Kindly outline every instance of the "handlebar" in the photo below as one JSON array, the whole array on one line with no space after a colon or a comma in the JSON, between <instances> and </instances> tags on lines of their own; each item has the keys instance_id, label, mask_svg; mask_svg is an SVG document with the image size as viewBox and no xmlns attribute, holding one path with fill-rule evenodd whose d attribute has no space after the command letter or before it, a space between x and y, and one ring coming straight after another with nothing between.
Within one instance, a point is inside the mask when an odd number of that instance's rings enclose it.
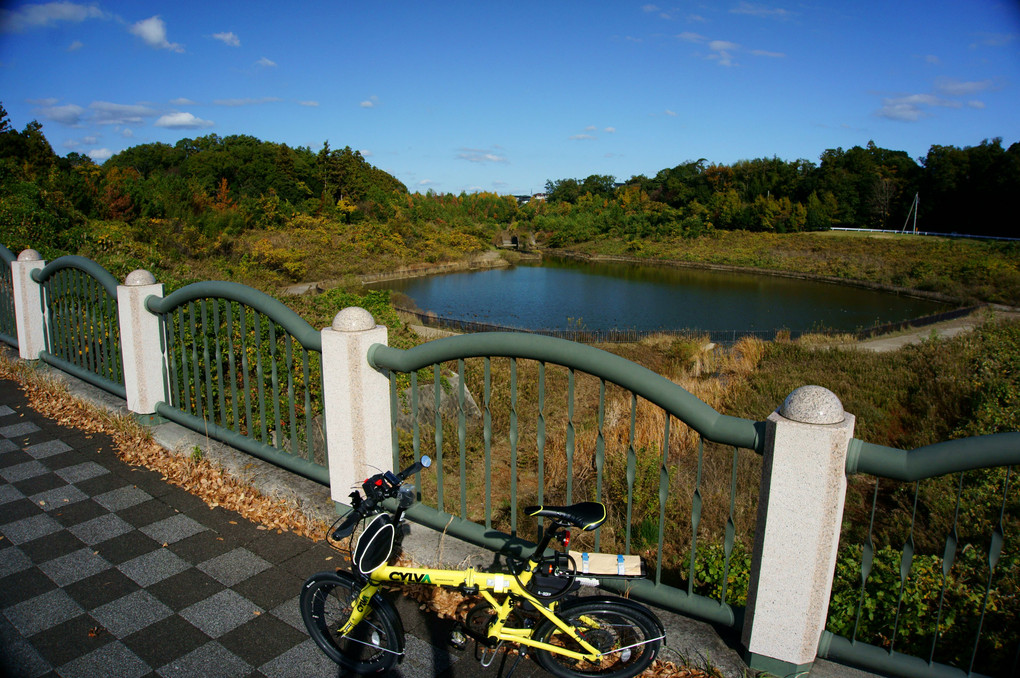
<instances>
[{"instance_id":1,"label":"handlebar","mask_svg":"<svg viewBox=\"0 0 1020 678\"><path fill-rule=\"evenodd\" d=\"M410 466L396 474L389 471L375 475L365 480L362 486L365 496L363 500L357 491L351 494L353 502L352 510L346 515L341 523L332 534L332 539L337 541L347 537L353 532L356 524L372 513L380 502L388 498L395 497L401 484L409 478L423 469L431 466L431 459L427 456L422 456L420 461L415 462Z\"/></svg>"}]
</instances>

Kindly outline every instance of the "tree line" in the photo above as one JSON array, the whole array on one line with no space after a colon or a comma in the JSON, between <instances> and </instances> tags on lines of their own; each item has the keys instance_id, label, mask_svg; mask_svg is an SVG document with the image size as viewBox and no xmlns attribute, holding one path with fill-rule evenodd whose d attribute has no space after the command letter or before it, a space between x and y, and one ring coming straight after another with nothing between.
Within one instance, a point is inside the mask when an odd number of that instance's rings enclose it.
<instances>
[{"instance_id":1,"label":"tree line","mask_svg":"<svg viewBox=\"0 0 1020 678\"><path fill-rule=\"evenodd\" d=\"M201 246L181 245L190 252L229 247L229 239L246 232L288 229L299 219L314 219L340 229L360 224L366 233L383 233L411 257L429 242L463 236L472 243L493 242L508 233L530 233L549 246L566 246L608 237L634 241L695 237L717 228L785 233L844 226L901 229L915 194L921 195L918 223L921 230L1000 236L1017 235L1006 212L1006 197L1020 190L1020 142L1004 148L1001 139L986 140L973 147L934 146L917 162L904 153L869 145L825 150L818 162L762 158L722 165L699 159L621 182L605 175L547 181L547 199L519 205L514 197L489 193L410 193L398 179L374 166L349 146L334 150L327 141L320 150L269 142L245 135L188 137L174 144L148 143L128 148L99 165L78 152L57 156L35 120L16 131L0 104L0 223L6 245L15 251L30 246L55 254L78 251L94 230L90 222L131 223L142 236L157 230L174 230L179 241L201 241Z\"/></svg>"}]
</instances>

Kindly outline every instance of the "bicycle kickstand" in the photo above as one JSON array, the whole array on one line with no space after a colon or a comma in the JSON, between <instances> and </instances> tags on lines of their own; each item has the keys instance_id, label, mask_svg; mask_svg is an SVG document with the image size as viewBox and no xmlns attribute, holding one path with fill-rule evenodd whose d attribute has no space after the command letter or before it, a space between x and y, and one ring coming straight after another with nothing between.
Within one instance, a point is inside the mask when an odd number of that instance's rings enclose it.
<instances>
[{"instance_id":1,"label":"bicycle kickstand","mask_svg":"<svg viewBox=\"0 0 1020 678\"><path fill-rule=\"evenodd\" d=\"M508 678L512 675L522 659L525 655L524 648L519 646L517 650L517 655L508 672L504 674L503 672L509 652L505 652L501 664L498 675L504 678Z\"/></svg>"},{"instance_id":2,"label":"bicycle kickstand","mask_svg":"<svg viewBox=\"0 0 1020 678\"><path fill-rule=\"evenodd\" d=\"M492 664L499 649L502 645L504 641L500 641L496 646L490 649L488 648L483 648L480 660L479 660L482 667L488 668Z\"/></svg>"}]
</instances>

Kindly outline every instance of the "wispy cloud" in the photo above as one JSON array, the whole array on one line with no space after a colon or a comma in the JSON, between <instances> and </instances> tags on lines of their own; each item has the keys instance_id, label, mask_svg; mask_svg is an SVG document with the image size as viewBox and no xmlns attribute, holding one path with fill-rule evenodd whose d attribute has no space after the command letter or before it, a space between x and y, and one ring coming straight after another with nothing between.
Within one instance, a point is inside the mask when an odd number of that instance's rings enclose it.
<instances>
[{"instance_id":1,"label":"wispy cloud","mask_svg":"<svg viewBox=\"0 0 1020 678\"><path fill-rule=\"evenodd\" d=\"M129 29L130 33L139 37L148 45L156 49L165 49L179 53L184 52L184 47L177 43L168 42L165 21L158 15L149 18L138 22L132 25Z\"/></svg>"},{"instance_id":2,"label":"wispy cloud","mask_svg":"<svg viewBox=\"0 0 1020 678\"><path fill-rule=\"evenodd\" d=\"M196 105L196 102L187 98L181 97L182 98L177 98L170 101L170 104L176 106L187 106Z\"/></svg>"},{"instance_id":3,"label":"wispy cloud","mask_svg":"<svg viewBox=\"0 0 1020 678\"><path fill-rule=\"evenodd\" d=\"M283 100L278 97L262 97L260 98L242 98L222 99L214 100L214 104L219 106L234 107L253 105L258 105L270 103L275 103Z\"/></svg>"},{"instance_id":4,"label":"wispy cloud","mask_svg":"<svg viewBox=\"0 0 1020 678\"><path fill-rule=\"evenodd\" d=\"M212 35L213 38L220 41L229 46L234 47L240 47L241 42L238 36L232 32L220 32Z\"/></svg>"},{"instance_id":5,"label":"wispy cloud","mask_svg":"<svg viewBox=\"0 0 1020 678\"><path fill-rule=\"evenodd\" d=\"M700 43L706 42L708 39L704 36L697 33L691 32L683 32L677 35L677 37L682 40L689 42Z\"/></svg>"},{"instance_id":6,"label":"wispy cloud","mask_svg":"<svg viewBox=\"0 0 1020 678\"><path fill-rule=\"evenodd\" d=\"M791 12L783 8L773 7L743 1L735 8L728 11L733 14L740 14L766 18L777 18L784 19L791 16Z\"/></svg>"},{"instance_id":7,"label":"wispy cloud","mask_svg":"<svg viewBox=\"0 0 1020 678\"><path fill-rule=\"evenodd\" d=\"M455 158L476 163L507 163L509 162L505 155L498 154L497 149L485 149L461 148Z\"/></svg>"},{"instance_id":8,"label":"wispy cloud","mask_svg":"<svg viewBox=\"0 0 1020 678\"><path fill-rule=\"evenodd\" d=\"M960 102L942 98L932 94L912 94L907 96L884 98L882 107L874 114L878 116L900 121L913 122L932 115L928 109L936 107L961 108Z\"/></svg>"},{"instance_id":9,"label":"wispy cloud","mask_svg":"<svg viewBox=\"0 0 1020 678\"><path fill-rule=\"evenodd\" d=\"M201 119L188 112L176 112L161 116L154 124L153 126L170 129L198 129L210 127L214 125L212 121Z\"/></svg>"},{"instance_id":10,"label":"wispy cloud","mask_svg":"<svg viewBox=\"0 0 1020 678\"><path fill-rule=\"evenodd\" d=\"M317 107L320 105L318 101L310 100L306 100L301 102L300 100L299 105L307 107Z\"/></svg>"},{"instance_id":11,"label":"wispy cloud","mask_svg":"<svg viewBox=\"0 0 1020 678\"><path fill-rule=\"evenodd\" d=\"M785 53L768 51L766 50L751 50L750 53L755 56L759 56L771 58L783 58L787 55Z\"/></svg>"},{"instance_id":12,"label":"wispy cloud","mask_svg":"<svg viewBox=\"0 0 1020 678\"><path fill-rule=\"evenodd\" d=\"M935 82L935 87L938 92L948 96L970 96L993 88L994 84L992 80L988 79L977 81L962 81L951 78L938 78Z\"/></svg>"},{"instance_id":13,"label":"wispy cloud","mask_svg":"<svg viewBox=\"0 0 1020 678\"><path fill-rule=\"evenodd\" d=\"M611 126L604 128L604 132L611 134L616 132L616 128Z\"/></svg>"},{"instance_id":14,"label":"wispy cloud","mask_svg":"<svg viewBox=\"0 0 1020 678\"><path fill-rule=\"evenodd\" d=\"M271 68L277 66L276 62L273 61L265 57L261 57L255 64L256 66L264 68Z\"/></svg>"},{"instance_id":15,"label":"wispy cloud","mask_svg":"<svg viewBox=\"0 0 1020 678\"><path fill-rule=\"evenodd\" d=\"M359 106L363 108L373 108L377 106L379 102L378 96L372 95L367 99L360 102Z\"/></svg>"},{"instance_id":16,"label":"wispy cloud","mask_svg":"<svg viewBox=\"0 0 1020 678\"><path fill-rule=\"evenodd\" d=\"M132 125L143 124L146 118L156 117L159 112L149 107L141 105L127 105L98 101L90 104L89 108L93 111L92 121L97 124Z\"/></svg>"},{"instance_id":17,"label":"wispy cloud","mask_svg":"<svg viewBox=\"0 0 1020 678\"><path fill-rule=\"evenodd\" d=\"M53 26L61 22L80 23L88 19L108 18L106 14L95 5L87 5L68 2L49 2L51 3L25 5L15 10L0 10L0 32L22 32L30 29Z\"/></svg>"},{"instance_id":18,"label":"wispy cloud","mask_svg":"<svg viewBox=\"0 0 1020 678\"><path fill-rule=\"evenodd\" d=\"M1018 39L1017 34L1009 33L976 33L978 39L969 46L972 48L983 47L1000 47L1008 45Z\"/></svg>"},{"instance_id":19,"label":"wispy cloud","mask_svg":"<svg viewBox=\"0 0 1020 678\"><path fill-rule=\"evenodd\" d=\"M113 152L107 148L100 148L98 149L92 149L87 152L87 154L94 162L103 162L112 156Z\"/></svg>"},{"instance_id":20,"label":"wispy cloud","mask_svg":"<svg viewBox=\"0 0 1020 678\"><path fill-rule=\"evenodd\" d=\"M580 140L578 141L594 140L597 138L590 134L577 134L569 137L570 140Z\"/></svg>"},{"instance_id":21,"label":"wispy cloud","mask_svg":"<svg viewBox=\"0 0 1020 678\"><path fill-rule=\"evenodd\" d=\"M728 67L735 65L733 53L740 49L740 45L729 41L721 40L713 40L708 43L709 48L714 53L707 56L708 59L716 60L720 65Z\"/></svg>"},{"instance_id":22,"label":"wispy cloud","mask_svg":"<svg viewBox=\"0 0 1020 678\"><path fill-rule=\"evenodd\" d=\"M81 41L75 40L65 50L69 52L74 52L81 49L85 46Z\"/></svg>"},{"instance_id":23,"label":"wispy cloud","mask_svg":"<svg viewBox=\"0 0 1020 678\"><path fill-rule=\"evenodd\" d=\"M79 106L72 104L64 105L51 105L40 108L35 111L41 118L68 126L78 126L81 122L85 109Z\"/></svg>"}]
</instances>

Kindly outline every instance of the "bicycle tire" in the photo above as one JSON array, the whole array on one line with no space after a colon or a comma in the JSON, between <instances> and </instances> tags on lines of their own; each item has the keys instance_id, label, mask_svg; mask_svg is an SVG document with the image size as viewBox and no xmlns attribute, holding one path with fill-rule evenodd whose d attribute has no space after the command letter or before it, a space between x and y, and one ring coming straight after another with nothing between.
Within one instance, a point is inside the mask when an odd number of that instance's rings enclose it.
<instances>
[{"instance_id":1,"label":"bicycle tire","mask_svg":"<svg viewBox=\"0 0 1020 678\"><path fill-rule=\"evenodd\" d=\"M596 663L579 660L538 648L534 650L537 664L559 678L575 678L593 676L604 678L628 678L644 671L655 658L662 644L660 624L651 613L636 605L602 597L588 601L582 598L560 606L556 613L562 620L576 628L584 639L604 653L620 648L627 648ZM580 645L547 619L536 631L533 637L541 642L561 646L574 651L584 651Z\"/></svg>"},{"instance_id":2,"label":"bicycle tire","mask_svg":"<svg viewBox=\"0 0 1020 678\"><path fill-rule=\"evenodd\" d=\"M341 638L336 633L350 617L353 602L364 586L347 572L321 572L313 575L305 582L299 599L302 618L309 633L319 647L332 661L359 675L379 674L390 670L403 652L403 631L398 617L390 604L378 594L372 601L372 609L347 637Z\"/></svg>"}]
</instances>

